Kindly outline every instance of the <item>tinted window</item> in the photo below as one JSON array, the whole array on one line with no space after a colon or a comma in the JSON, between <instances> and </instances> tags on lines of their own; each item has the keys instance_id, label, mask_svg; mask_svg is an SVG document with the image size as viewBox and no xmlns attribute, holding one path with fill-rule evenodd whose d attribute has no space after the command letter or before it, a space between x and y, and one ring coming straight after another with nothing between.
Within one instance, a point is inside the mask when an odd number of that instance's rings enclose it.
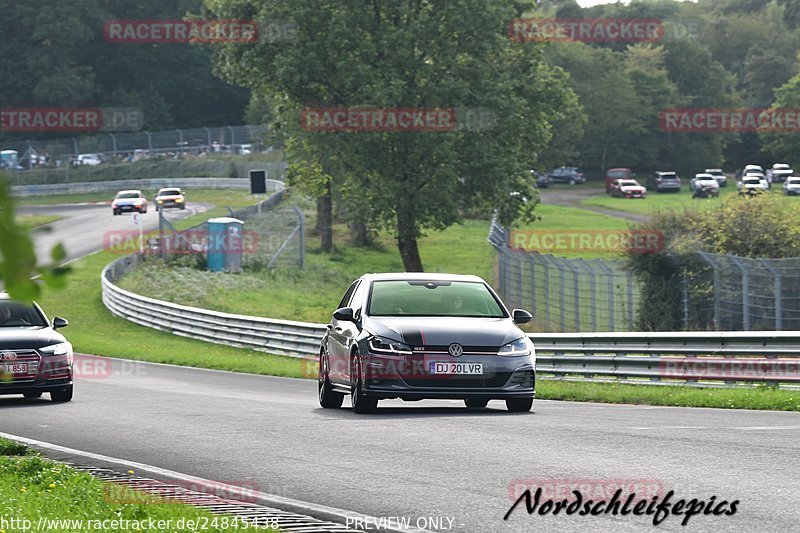
<instances>
[{"instance_id":1,"label":"tinted window","mask_svg":"<svg viewBox=\"0 0 800 533\"><path fill-rule=\"evenodd\" d=\"M120 193L115 197L122 199L133 199L138 198L141 196L137 193Z\"/></svg>"},{"instance_id":2,"label":"tinted window","mask_svg":"<svg viewBox=\"0 0 800 533\"><path fill-rule=\"evenodd\" d=\"M351 285L343 297L338 306L338 308L346 307L349 303L354 292L360 281L361 280L357 280Z\"/></svg>"},{"instance_id":3,"label":"tinted window","mask_svg":"<svg viewBox=\"0 0 800 533\"><path fill-rule=\"evenodd\" d=\"M0 327L24 327L35 326L42 327L47 325L44 319L33 306L17 302L4 300L0 300Z\"/></svg>"},{"instance_id":4,"label":"tinted window","mask_svg":"<svg viewBox=\"0 0 800 533\"><path fill-rule=\"evenodd\" d=\"M507 316L485 284L479 282L447 281L393 281L387 280L373 282L369 302L369 315L374 316L443 316L466 317L490 317L499 318Z\"/></svg>"}]
</instances>

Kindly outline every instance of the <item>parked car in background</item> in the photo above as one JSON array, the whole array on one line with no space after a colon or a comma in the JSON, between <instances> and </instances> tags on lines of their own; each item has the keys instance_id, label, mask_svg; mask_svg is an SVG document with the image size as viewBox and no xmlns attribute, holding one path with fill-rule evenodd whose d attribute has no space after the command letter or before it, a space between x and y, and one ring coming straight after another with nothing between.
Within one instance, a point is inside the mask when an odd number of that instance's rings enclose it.
<instances>
[{"instance_id":1,"label":"parked car in background","mask_svg":"<svg viewBox=\"0 0 800 533\"><path fill-rule=\"evenodd\" d=\"M530 170L530 171L533 184L535 188L548 188L550 184L550 180L548 176L533 169Z\"/></svg>"},{"instance_id":2,"label":"parked car in background","mask_svg":"<svg viewBox=\"0 0 800 533\"><path fill-rule=\"evenodd\" d=\"M607 170L605 180L606 191L610 193L610 189L612 182L616 180L621 179L629 180L635 178L635 175L630 168L612 168Z\"/></svg>"},{"instance_id":3,"label":"parked car in background","mask_svg":"<svg viewBox=\"0 0 800 533\"><path fill-rule=\"evenodd\" d=\"M763 174L752 173L744 176L742 178L737 184L737 189L739 194L760 193L767 191L769 189L769 185L763 175Z\"/></svg>"},{"instance_id":4,"label":"parked car in background","mask_svg":"<svg viewBox=\"0 0 800 533\"><path fill-rule=\"evenodd\" d=\"M747 175L749 171L754 171L759 173L764 174L764 170L761 166L753 164L749 164L745 166L743 170L742 175Z\"/></svg>"},{"instance_id":5,"label":"parked car in background","mask_svg":"<svg viewBox=\"0 0 800 533\"><path fill-rule=\"evenodd\" d=\"M609 193L611 196L615 196L623 198L640 198L644 199L646 197L647 189L643 186L633 179L618 179L611 182Z\"/></svg>"},{"instance_id":6,"label":"parked car in background","mask_svg":"<svg viewBox=\"0 0 800 533\"><path fill-rule=\"evenodd\" d=\"M143 214L147 212L147 201L143 194L140 190L122 190L124 191L119 191L112 202L112 207L113 215L119 215L124 212L138 212Z\"/></svg>"},{"instance_id":7,"label":"parked car in background","mask_svg":"<svg viewBox=\"0 0 800 533\"><path fill-rule=\"evenodd\" d=\"M718 183L720 187L727 187L727 177L721 169L715 168L708 168L704 170L704 173L712 175Z\"/></svg>"},{"instance_id":8,"label":"parked car in background","mask_svg":"<svg viewBox=\"0 0 800 533\"><path fill-rule=\"evenodd\" d=\"M172 208L185 209L185 193L179 188L163 188L159 190L154 199L156 211L161 209Z\"/></svg>"},{"instance_id":9,"label":"parked car in background","mask_svg":"<svg viewBox=\"0 0 800 533\"><path fill-rule=\"evenodd\" d=\"M586 181L582 172L577 167L573 167L561 166L563 167L556 168L551 171L548 176L551 183L566 183L573 185L580 183L584 183Z\"/></svg>"},{"instance_id":10,"label":"parked car in background","mask_svg":"<svg viewBox=\"0 0 800 533\"><path fill-rule=\"evenodd\" d=\"M67 320L55 316L51 323L37 303L25 303L12 300L4 293L0 293L0 378L0 395L19 394L31 399L39 398L44 393L49 393L53 402L69 402L73 395L73 347L58 330L68 325Z\"/></svg>"},{"instance_id":11,"label":"parked car in background","mask_svg":"<svg viewBox=\"0 0 800 533\"><path fill-rule=\"evenodd\" d=\"M81 166L85 165L92 166L96 166L102 164L106 161L104 154L92 153L85 154L78 154L72 162L74 166Z\"/></svg>"},{"instance_id":12,"label":"parked car in background","mask_svg":"<svg viewBox=\"0 0 800 533\"><path fill-rule=\"evenodd\" d=\"M790 165L783 163L775 163L772 168L772 183L780 183L785 182L788 178L793 176L794 172Z\"/></svg>"},{"instance_id":13,"label":"parked car in background","mask_svg":"<svg viewBox=\"0 0 800 533\"><path fill-rule=\"evenodd\" d=\"M691 179L689 184L690 190L694 192L697 189L701 187L719 189L719 183L712 174L706 173L698 173Z\"/></svg>"},{"instance_id":14,"label":"parked car in background","mask_svg":"<svg viewBox=\"0 0 800 533\"><path fill-rule=\"evenodd\" d=\"M657 192L679 192L681 189L681 182L679 177L674 171L657 171L649 177L646 185L649 190L654 190Z\"/></svg>"},{"instance_id":15,"label":"parked car in background","mask_svg":"<svg viewBox=\"0 0 800 533\"><path fill-rule=\"evenodd\" d=\"M800 177L793 176L786 179L783 184L783 190L786 195L800 195Z\"/></svg>"}]
</instances>

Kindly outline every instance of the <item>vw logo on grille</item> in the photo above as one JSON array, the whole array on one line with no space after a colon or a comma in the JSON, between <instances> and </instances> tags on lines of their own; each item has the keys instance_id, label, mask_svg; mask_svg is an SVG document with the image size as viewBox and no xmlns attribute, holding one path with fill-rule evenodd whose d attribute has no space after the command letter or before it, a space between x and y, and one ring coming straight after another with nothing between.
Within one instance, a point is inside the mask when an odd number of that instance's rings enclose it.
<instances>
[{"instance_id":1,"label":"vw logo on grille","mask_svg":"<svg viewBox=\"0 0 800 533\"><path fill-rule=\"evenodd\" d=\"M0 360L16 360L18 355L14 352L7 351L9 352L0 352Z\"/></svg>"},{"instance_id":2,"label":"vw logo on grille","mask_svg":"<svg viewBox=\"0 0 800 533\"><path fill-rule=\"evenodd\" d=\"M449 345L448 350L451 356L456 357L460 357L463 353L463 346L457 343L453 343Z\"/></svg>"}]
</instances>

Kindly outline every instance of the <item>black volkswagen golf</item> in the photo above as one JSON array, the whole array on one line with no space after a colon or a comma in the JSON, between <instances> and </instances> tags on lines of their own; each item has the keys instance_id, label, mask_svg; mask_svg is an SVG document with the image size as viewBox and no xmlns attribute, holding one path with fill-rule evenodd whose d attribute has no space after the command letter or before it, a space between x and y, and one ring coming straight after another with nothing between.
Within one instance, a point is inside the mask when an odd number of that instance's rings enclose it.
<instances>
[{"instance_id":1,"label":"black volkswagen golf","mask_svg":"<svg viewBox=\"0 0 800 533\"><path fill-rule=\"evenodd\" d=\"M69 402L73 397L73 353L71 344L56 330L69 324L64 318L55 317L51 324L37 303L27 304L11 300L6 294L0 292L0 394L21 394L28 398L37 398L47 391L54 402Z\"/></svg>"},{"instance_id":2,"label":"black volkswagen golf","mask_svg":"<svg viewBox=\"0 0 800 533\"><path fill-rule=\"evenodd\" d=\"M535 392L535 352L533 344L517 325L531 321L531 313L517 309L510 313L498 296L484 280L476 276L417 273L367 274L355 281L346 292L333 316L321 343L318 385L320 405L328 409L342 406L344 396L349 394L355 413L367 413L375 410L380 399L397 398L410 401L425 399L462 399L468 408L483 408L492 399L505 400L508 411L522 412L531 410Z\"/></svg>"}]
</instances>

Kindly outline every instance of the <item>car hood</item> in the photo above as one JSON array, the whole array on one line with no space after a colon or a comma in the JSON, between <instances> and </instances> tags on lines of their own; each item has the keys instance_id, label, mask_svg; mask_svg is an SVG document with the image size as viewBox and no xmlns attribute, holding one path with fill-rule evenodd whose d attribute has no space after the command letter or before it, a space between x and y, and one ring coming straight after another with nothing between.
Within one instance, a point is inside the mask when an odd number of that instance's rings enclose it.
<instances>
[{"instance_id":1,"label":"car hood","mask_svg":"<svg viewBox=\"0 0 800 533\"><path fill-rule=\"evenodd\" d=\"M65 337L50 328L0 327L0 351L7 350L37 349L54 344L65 342Z\"/></svg>"},{"instance_id":2,"label":"car hood","mask_svg":"<svg viewBox=\"0 0 800 533\"><path fill-rule=\"evenodd\" d=\"M412 348L424 346L429 347L436 346L445 347L453 343L459 343L465 346L486 347L498 348L525 335L509 318L447 317L367 317L364 322L364 328L371 333L408 344Z\"/></svg>"},{"instance_id":3,"label":"car hood","mask_svg":"<svg viewBox=\"0 0 800 533\"><path fill-rule=\"evenodd\" d=\"M644 191L645 187L641 186L627 185L623 186L619 186L622 191L632 191L630 192L637 191Z\"/></svg>"}]
</instances>

